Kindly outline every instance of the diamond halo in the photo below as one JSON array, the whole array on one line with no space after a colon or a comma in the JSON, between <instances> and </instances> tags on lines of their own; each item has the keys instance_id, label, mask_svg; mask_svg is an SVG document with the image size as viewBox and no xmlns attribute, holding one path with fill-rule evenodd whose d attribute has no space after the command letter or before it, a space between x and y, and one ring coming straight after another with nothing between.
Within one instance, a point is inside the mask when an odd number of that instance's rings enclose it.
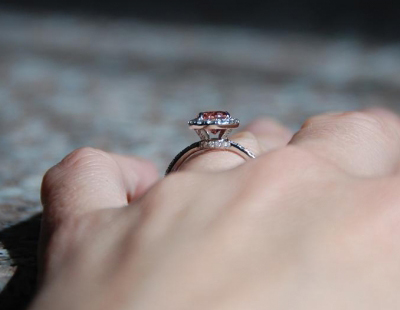
<instances>
[{"instance_id":1,"label":"diamond halo","mask_svg":"<svg viewBox=\"0 0 400 310\"><path fill-rule=\"evenodd\" d=\"M198 117L193 119L188 122L188 125L194 129L200 129L209 126L216 126L224 128L235 128L239 126L240 122L237 118L232 118L228 112L224 111L208 111L199 113Z\"/></svg>"}]
</instances>

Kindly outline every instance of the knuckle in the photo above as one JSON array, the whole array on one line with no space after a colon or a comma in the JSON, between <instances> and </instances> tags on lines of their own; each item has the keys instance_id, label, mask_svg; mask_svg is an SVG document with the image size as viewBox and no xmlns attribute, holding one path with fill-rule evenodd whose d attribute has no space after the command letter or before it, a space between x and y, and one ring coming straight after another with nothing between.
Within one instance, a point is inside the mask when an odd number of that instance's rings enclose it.
<instances>
[{"instance_id":1,"label":"knuckle","mask_svg":"<svg viewBox=\"0 0 400 310\"><path fill-rule=\"evenodd\" d=\"M318 123L326 116L322 115L315 115L317 116L312 116L307 118L303 123L301 127L301 130L309 128L314 126L315 123Z\"/></svg>"},{"instance_id":2,"label":"knuckle","mask_svg":"<svg viewBox=\"0 0 400 310\"><path fill-rule=\"evenodd\" d=\"M323 123L339 115L341 115L344 113L342 112L329 112L327 113L319 114L308 117L303 123L301 127L301 129L305 129L310 127L314 127L315 124L318 124Z\"/></svg>"},{"instance_id":3,"label":"knuckle","mask_svg":"<svg viewBox=\"0 0 400 310\"><path fill-rule=\"evenodd\" d=\"M101 150L90 147L83 147L75 150L65 157L59 164L60 167L65 168L69 168L78 166L85 165L92 163L108 161L113 161L109 154Z\"/></svg>"},{"instance_id":4,"label":"knuckle","mask_svg":"<svg viewBox=\"0 0 400 310\"><path fill-rule=\"evenodd\" d=\"M398 141L398 133L396 129L391 122L387 122L380 116L370 112L364 111L352 111L343 113L339 118L348 128L354 130L357 136L358 136L367 134L377 139L372 140L378 143L383 143L385 147L388 145L392 145L394 141ZM370 138L368 141L372 141Z\"/></svg>"},{"instance_id":5,"label":"knuckle","mask_svg":"<svg viewBox=\"0 0 400 310\"><path fill-rule=\"evenodd\" d=\"M111 157L107 153L100 150L88 147L84 147L75 150L68 155L59 163L48 170L43 177L41 191L42 202L45 203L51 195L54 189L56 189L61 185L67 183L68 180L72 180L79 179L79 176L88 175L89 170L94 169L99 172L99 166L104 167L111 165L115 165L115 163Z\"/></svg>"},{"instance_id":6,"label":"knuckle","mask_svg":"<svg viewBox=\"0 0 400 310\"><path fill-rule=\"evenodd\" d=\"M381 119L381 118L371 113L359 111L349 111L341 114L336 117L340 120L343 120L347 122L349 122L357 126L371 130L382 129L385 125L384 121L383 123Z\"/></svg>"},{"instance_id":7,"label":"knuckle","mask_svg":"<svg viewBox=\"0 0 400 310\"><path fill-rule=\"evenodd\" d=\"M384 121L381 117L372 113L365 111L348 111L346 112L329 114L311 117L305 121L300 131L307 131L308 134L312 133L322 135L331 134L337 131L346 133L350 130L357 134L371 133L376 135L393 137L394 132L393 128L389 123Z\"/></svg>"}]
</instances>

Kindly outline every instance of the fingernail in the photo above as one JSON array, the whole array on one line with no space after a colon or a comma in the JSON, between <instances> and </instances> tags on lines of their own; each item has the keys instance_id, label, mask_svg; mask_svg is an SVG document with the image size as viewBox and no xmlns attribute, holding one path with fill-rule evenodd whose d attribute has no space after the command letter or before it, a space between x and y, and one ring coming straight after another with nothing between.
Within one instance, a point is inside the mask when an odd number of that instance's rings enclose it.
<instances>
[{"instance_id":1,"label":"fingernail","mask_svg":"<svg viewBox=\"0 0 400 310\"><path fill-rule=\"evenodd\" d=\"M252 132L248 131L244 131L237 133L231 136L232 141L233 140L238 139L252 139L256 140L256 138L254 134Z\"/></svg>"},{"instance_id":2,"label":"fingernail","mask_svg":"<svg viewBox=\"0 0 400 310\"><path fill-rule=\"evenodd\" d=\"M293 134L291 130L278 121L274 119L267 117L262 117L264 118L259 118L250 123L245 129L251 132L257 136L267 134L271 134L276 135L290 139L291 138Z\"/></svg>"},{"instance_id":3,"label":"fingernail","mask_svg":"<svg viewBox=\"0 0 400 310\"><path fill-rule=\"evenodd\" d=\"M264 118L259 118L251 122L246 128L246 129L254 134L261 134L267 132L271 132L280 131L284 126L277 121L271 118L267 117L262 117Z\"/></svg>"}]
</instances>

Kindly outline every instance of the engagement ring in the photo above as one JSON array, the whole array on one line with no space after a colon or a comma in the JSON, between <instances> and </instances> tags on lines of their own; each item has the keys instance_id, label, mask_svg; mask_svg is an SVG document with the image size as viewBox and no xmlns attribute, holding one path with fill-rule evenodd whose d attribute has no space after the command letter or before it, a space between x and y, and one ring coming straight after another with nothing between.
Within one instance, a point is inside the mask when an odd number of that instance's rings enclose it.
<instances>
[{"instance_id":1,"label":"engagement ring","mask_svg":"<svg viewBox=\"0 0 400 310\"><path fill-rule=\"evenodd\" d=\"M234 152L246 160L255 158L255 155L249 150L236 142L229 140L228 136L234 128L239 127L240 121L236 118L232 118L228 112L220 111L210 111L199 113L198 117L189 121L188 124L191 129L195 130L201 140L190 145L180 152L171 162L166 171L165 175L178 170L181 165L190 158L200 152L203 152L211 150L217 150Z\"/></svg>"}]
</instances>

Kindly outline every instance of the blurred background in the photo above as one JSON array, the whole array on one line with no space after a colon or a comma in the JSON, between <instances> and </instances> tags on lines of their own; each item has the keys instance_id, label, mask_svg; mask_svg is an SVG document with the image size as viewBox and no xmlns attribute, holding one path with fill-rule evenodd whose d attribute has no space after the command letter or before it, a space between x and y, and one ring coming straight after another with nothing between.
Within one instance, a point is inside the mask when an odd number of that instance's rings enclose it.
<instances>
[{"instance_id":1,"label":"blurred background","mask_svg":"<svg viewBox=\"0 0 400 310\"><path fill-rule=\"evenodd\" d=\"M273 116L296 130L309 115L334 110L352 110L375 105L381 105L400 111L400 6L394 1L363 1L269 0L265 1L243 0L164 1L160 0L102 2L98 1L0 0L0 309L24 309L35 288L36 249L41 208L39 198L40 181L45 171L73 149L87 145L115 152L139 155L154 160L162 172L175 154L197 137L187 129L186 121L204 110L227 110L245 123L260 115Z\"/></svg>"}]
</instances>

